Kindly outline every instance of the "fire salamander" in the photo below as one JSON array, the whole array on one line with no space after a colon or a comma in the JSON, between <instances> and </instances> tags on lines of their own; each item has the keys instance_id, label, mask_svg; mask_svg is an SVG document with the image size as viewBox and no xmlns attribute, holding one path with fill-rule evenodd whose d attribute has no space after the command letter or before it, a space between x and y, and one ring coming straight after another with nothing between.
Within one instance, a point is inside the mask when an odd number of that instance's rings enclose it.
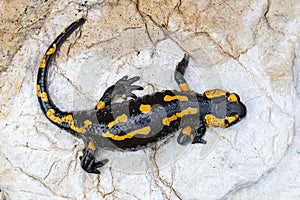
<instances>
[{"instance_id":1,"label":"fire salamander","mask_svg":"<svg viewBox=\"0 0 300 200\"><path fill-rule=\"evenodd\" d=\"M84 24L85 19L81 18L67 27L54 41L50 46L44 55L40 63L37 78L37 95L40 106L44 114L52 123L84 141L85 147L83 154L80 158L82 167L86 172L91 173L99 174L98 168L106 164L109 159L105 159L100 161L96 159L96 153L99 148L113 149L116 148L124 150L137 150L161 139L168 135L180 130L177 142L182 145L190 143L207 143L203 138L207 127L212 126L217 127L226 128L236 123L246 116L246 108L237 94L218 89L211 90L207 91L202 94L190 91L189 87L184 77L185 71L188 65L189 55L185 54L183 58L176 67L174 77L181 91L173 91L167 90L138 98L133 92L135 90L143 90L143 87L132 84L141 78L137 76L130 78L126 75L107 89L96 105L95 109L80 111L69 112L63 111L56 106L51 99L48 91L47 82L47 72L53 58L62 44L74 30ZM112 102L119 98L123 98L125 100L117 103Z\"/></svg>"}]
</instances>

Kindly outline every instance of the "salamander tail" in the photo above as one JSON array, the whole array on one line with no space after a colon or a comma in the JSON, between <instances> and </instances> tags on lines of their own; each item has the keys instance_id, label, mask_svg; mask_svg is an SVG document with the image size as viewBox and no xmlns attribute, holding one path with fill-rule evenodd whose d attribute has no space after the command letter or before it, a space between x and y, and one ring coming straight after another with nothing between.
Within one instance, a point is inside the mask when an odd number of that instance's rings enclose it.
<instances>
[{"instance_id":1,"label":"salamander tail","mask_svg":"<svg viewBox=\"0 0 300 200\"><path fill-rule=\"evenodd\" d=\"M77 28L84 24L85 20L84 18L81 18L71 24L56 38L47 50L42 59L39 68L37 78L37 93L39 104L45 115L50 121L59 127L66 129L72 129L72 126L74 126L74 122L72 113L68 112L61 111L53 102L50 97L47 86L47 78L49 66L51 65L51 62L62 44Z\"/></svg>"}]
</instances>

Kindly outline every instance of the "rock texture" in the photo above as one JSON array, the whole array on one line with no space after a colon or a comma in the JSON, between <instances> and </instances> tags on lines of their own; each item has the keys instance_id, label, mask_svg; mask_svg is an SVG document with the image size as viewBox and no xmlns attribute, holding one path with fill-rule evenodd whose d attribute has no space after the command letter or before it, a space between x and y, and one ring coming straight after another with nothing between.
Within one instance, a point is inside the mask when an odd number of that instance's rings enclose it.
<instances>
[{"instance_id":1,"label":"rock texture","mask_svg":"<svg viewBox=\"0 0 300 200\"><path fill-rule=\"evenodd\" d=\"M214 0L208 1L198 0L184 1L178 0L152 1L142 0L80 1L4 1L0 2L1 35L0 46L0 125L1 131L0 144L0 193L3 199L276 199L300 199L299 117L300 77L300 1L294 0L285 2L277 0ZM56 104L64 110L76 110L92 108L106 88L125 75L142 77L139 83L146 89L136 94L141 95L165 89L177 89L173 76L174 68L187 51L192 57L185 76L192 89L201 92L215 87L238 93L248 108L248 115L243 121L227 129L208 129L206 137L208 145L176 146L176 139L172 138L145 150L126 153L103 151L99 157L110 159L110 163L102 168L99 176L87 174L81 169L79 159L83 145L81 141L52 125L42 114L36 98L36 75L40 60L48 46L60 32L73 21L83 16L88 20L63 46L50 71L50 93Z\"/></svg>"}]
</instances>

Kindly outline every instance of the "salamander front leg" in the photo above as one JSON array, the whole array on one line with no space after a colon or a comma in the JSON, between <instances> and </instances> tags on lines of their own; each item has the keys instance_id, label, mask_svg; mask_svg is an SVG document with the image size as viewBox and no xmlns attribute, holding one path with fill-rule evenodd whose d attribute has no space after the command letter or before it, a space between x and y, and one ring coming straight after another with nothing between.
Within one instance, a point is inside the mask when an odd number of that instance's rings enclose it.
<instances>
[{"instance_id":1,"label":"salamander front leg","mask_svg":"<svg viewBox=\"0 0 300 200\"><path fill-rule=\"evenodd\" d=\"M177 138L177 140L178 144L182 145L186 145L192 143L194 140L194 135L196 134L196 130L190 126L188 126L184 127L181 131L181 132Z\"/></svg>"},{"instance_id":2,"label":"salamander front leg","mask_svg":"<svg viewBox=\"0 0 300 200\"><path fill-rule=\"evenodd\" d=\"M201 138L205 135L206 129L205 125L199 125L201 126L197 129L197 133L192 143L193 144L198 143L205 144L208 142L203 139Z\"/></svg>"},{"instance_id":3,"label":"salamander front leg","mask_svg":"<svg viewBox=\"0 0 300 200\"><path fill-rule=\"evenodd\" d=\"M184 58L180 61L176 67L175 73L174 74L175 80L177 83L181 91L185 92L189 91L189 87L184 77L185 71L188 65L189 60L189 56L186 52L184 55Z\"/></svg>"},{"instance_id":4,"label":"salamander front leg","mask_svg":"<svg viewBox=\"0 0 300 200\"><path fill-rule=\"evenodd\" d=\"M98 102L96 106L96 109L101 109L108 105L110 105L113 100L115 100L120 97L126 100L126 99L130 97L134 99L138 97L132 92L135 90L141 90L145 89L141 86L136 85L132 85L132 84L140 79L140 77L138 76L133 77L129 79L128 80L128 76L124 76L124 77L117 81L115 85L110 86L105 92L101 99Z\"/></svg>"},{"instance_id":5,"label":"salamander front leg","mask_svg":"<svg viewBox=\"0 0 300 200\"><path fill-rule=\"evenodd\" d=\"M95 157L96 149L96 147L94 143L93 142L89 142L87 148L85 148L83 152L83 156L81 157L80 158L81 162L81 166L85 171L89 173L100 174L100 171L97 169L99 168L106 164L108 161L108 159L100 160L102 161L97 161Z\"/></svg>"}]
</instances>

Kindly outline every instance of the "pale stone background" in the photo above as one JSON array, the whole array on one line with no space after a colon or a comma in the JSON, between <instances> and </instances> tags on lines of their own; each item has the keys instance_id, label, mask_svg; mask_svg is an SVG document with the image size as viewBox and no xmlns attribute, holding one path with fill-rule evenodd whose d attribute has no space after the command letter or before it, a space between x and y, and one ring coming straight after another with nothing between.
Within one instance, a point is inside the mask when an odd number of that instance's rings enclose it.
<instances>
[{"instance_id":1,"label":"pale stone background","mask_svg":"<svg viewBox=\"0 0 300 200\"><path fill-rule=\"evenodd\" d=\"M1 31L0 82L1 93L0 100L0 195L4 199L270 199L300 199L300 127L299 123L300 65L300 2L296 0L283 1L277 0L206 0L163 0L151 2L147 0L84 1L78 0L30 1L0 0ZM50 91L55 102L61 108L67 110L76 110L92 108L106 88L124 75L141 76L139 84L145 86L145 91L136 93L140 95L164 89L177 89L173 76L174 68L186 51L192 56L186 76L193 90L201 92L207 89L220 88L238 93L247 106L248 114L246 118L236 125L227 129L208 129L206 137L208 145L191 145L184 148L175 146L174 139L143 151L131 153L105 152L98 157L109 158L111 162L101 169L101 176L87 174L81 169L78 158L83 148L82 142L55 127L43 116L38 104L35 92L36 76L39 62L48 46L60 32L73 21L85 15L88 20L81 29L71 36L62 48L50 72Z\"/></svg>"}]
</instances>

